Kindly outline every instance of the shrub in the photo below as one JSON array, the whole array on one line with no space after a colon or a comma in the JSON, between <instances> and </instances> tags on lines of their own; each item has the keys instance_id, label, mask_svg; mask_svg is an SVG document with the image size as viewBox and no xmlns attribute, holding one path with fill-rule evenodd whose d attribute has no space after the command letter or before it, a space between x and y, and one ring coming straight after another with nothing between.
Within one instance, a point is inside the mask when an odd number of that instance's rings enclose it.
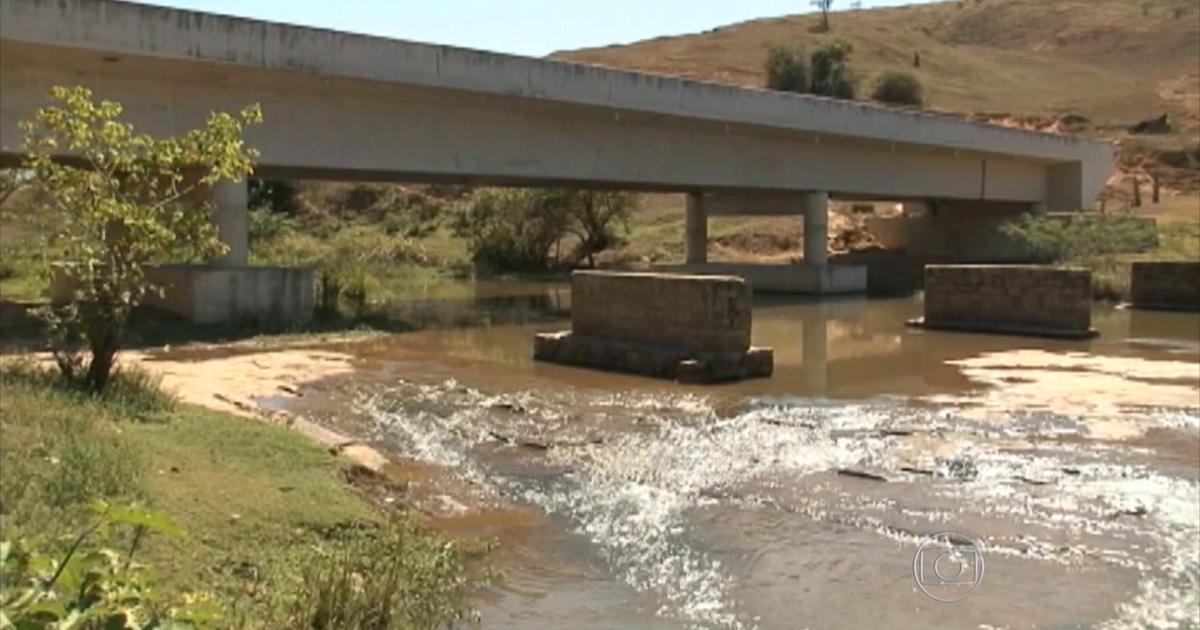
<instances>
[{"instance_id":1,"label":"shrub","mask_svg":"<svg viewBox=\"0 0 1200 630\"><path fill-rule=\"evenodd\" d=\"M293 266L315 266L319 273L318 296L318 310L325 315L336 314L344 298L359 315L365 307L379 271L402 264L421 264L427 261L424 250L410 238L387 233L383 226L362 224L348 226L335 231L327 238L323 239L298 230L294 225L286 225L274 238L266 239L255 251L255 262Z\"/></svg>"},{"instance_id":2,"label":"shrub","mask_svg":"<svg viewBox=\"0 0 1200 630\"><path fill-rule=\"evenodd\" d=\"M484 189L477 192L470 202L461 206L456 214L452 227L456 235L467 240L469 249L477 265L497 270L534 271L545 270L551 266L551 250L566 234L571 220L569 208L554 191L537 190Z\"/></svg>"},{"instance_id":3,"label":"shrub","mask_svg":"<svg viewBox=\"0 0 1200 630\"><path fill-rule=\"evenodd\" d=\"M1142 251L1155 247L1158 241L1158 230L1153 222L1120 217L1080 217L1069 220L1059 217L1041 217L1027 216L1020 221L1007 224L1002 227L1002 232L1026 246L1036 258L1049 262L1076 262L1123 253Z\"/></svg>"},{"instance_id":4,"label":"shrub","mask_svg":"<svg viewBox=\"0 0 1200 630\"><path fill-rule=\"evenodd\" d=\"M493 270L540 271L561 263L594 265L595 254L619 243L627 229L627 222L636 204L636 195L619 192L542 189L530 190L508 190L486 189L478 192L470 202L460 207L452 226L457 235L466 239L476 264ZM555 248L569 235L577 239L572 252L566 259Z\"/></svg>"},{"instance_id":5,"label":"shrub","mask_svg":"<svg viewBox=\"0 0 1200 630\"><path fill-rule=\"evenodd\" d=\"M287 214L275 211L269 207L261 206L252 208L249 212L249 224L248 229L251 246L270 241L279 237L287 232L295 230L298 226L298 222Z\"/></svg>"},{"instance_id":6,"label":"shrub","mask_svg":"<svg viewBox=\"0 0 1200 630\"><path fill-rule=\"evenodd\" d=\"M1154 223L1122 217L1080 217L1069 220L1059 217L1029 217L1002 227L1002 232L1025 246L1035 258L1047 262L1084 267L1092 272L1093 296L1098 299L1118 300L1127 295L1130 283L1129 265L1117 255L1150 250L1158 245L1159 234Z\"/></svg>"},{"instance_id":7,"label":"shrub","mask_svg":"<svg viewBox=\"0 0 1200 630\"><path fill-rule=\"evenodd\" d=\"M923 93L923 88L918 78L911 74L904 72L889 71L884 73L877 79L871 98L878 102L895 105L922 106L924 102Z\"/></svg>"},{"instance_id":8,"label":"shrub","mask_svg":"<svg viewBox=\"0 0 1200 630\"><path fill-rule=\"evenodd\" d=\"M467 554L454 543L422 534L412 522L404 521L387 526L371 535L356 535L335 544L333 549L315 554L303 563L298 591L284 610L283 626L319 630L352 629L369 630L399 628L438 628L463 617L467 611L461 594L465 585L463 575Z\"/></svg>"},{"instance_id":9,"label":"shrub","mask_svg":"<svg viewBox=\"0 0 1200 630\"><path fill-rule=\"evenodd\" d=\"M808 68L803 52L779 46L773 46L768 53L765 69L767 77L766 84L768 88L775 90L802 93L807 93L809 89Z\"/></svg>"},{"instance_id":10,"label":"shrub","mask_svg":"<svg viewBox=\"0 0 1200 630\"><path fill-rule=\"evenodd\" d=\"M5 627L22 628L140 629L196 627L207 624L213 617L214 608L205 606L205 598L184 597L177 606L158 597L146 567L134 561L134 557L147 535L152 532L178 537L181 533L165 515L135 507L116 507L101 501L95 504L97 515L93 523L76 536L63 553L51 553L37 540L26 538L5 539L0 545L0 608ZM128 548L117 550L98 545L94 539L115 534L117 529L130 531Z\"/></svg>"},{"instance_id":11,"label":"shrub","mask_svg":"<svg viewBox=\"0 0 1200 630\"><path fill-rule=\"evenodd\" d=\"M853 99L855 94L855 80L849 65L849 57L854 48L850 44L841 40L835 40L819 45L807 58L803 51L776 46L769 50L765 68L767 75L767 88L800 93L808 93L836 98Z\"/></svg>"},{"instance_id":12,"label":"shrub","mask_svg":"<svg viewBox=\"0 0 1200 630\"><path fill-rule=\"evenodd\" d=\"M853 50L853 45L839 39L823 44L813 51L809 64L811 75L811 93L824 96L845 99L853 99L855 95L855 83L853 74L849 67L849 57Z\"/></svg>"},{"instance_id":13,"label":"shrub","mask_svg":"<svg viewBox=\"0 0 1200 630\"><path fill-rule=\"evenodd\" d=\"M636 195L619 192L571 191L563 193L570 210L572 220L568 230L578 238L578 243L572 257L574 264L578 265L586 260L589 267L595 267L594 255L622 242L624 233L628 232L628 221L636 205Z\"/></svg>"}]
</instances>

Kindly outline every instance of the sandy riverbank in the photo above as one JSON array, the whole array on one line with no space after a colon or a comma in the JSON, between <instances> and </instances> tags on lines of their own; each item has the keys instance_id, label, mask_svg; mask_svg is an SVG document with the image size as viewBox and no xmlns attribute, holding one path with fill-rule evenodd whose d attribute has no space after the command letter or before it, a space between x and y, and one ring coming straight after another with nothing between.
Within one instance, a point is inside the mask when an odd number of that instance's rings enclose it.
<instances>
[{"instance_id":1,"label":"sandy riverbank","mask_svg":"<svg viewBox=\"0 0 1200 630\"><path fill-rule=\"evenodd\" d=\"M353 372L354 356L349 353L327 349L301 348L285 348L268 350L252 350L233 354L223 353L201 358L176 358L141 352L126 352L121 355L124 363L138 366L161 378L163 387L177 395L184 402L245 417L284 423L356 463L379 472L389 460L375 449L297 415L282 411L270 411L259 403L264 398L302 397L305 384ZM230 347L236 352L242 348Z\"/></svg>"}]
</instances>

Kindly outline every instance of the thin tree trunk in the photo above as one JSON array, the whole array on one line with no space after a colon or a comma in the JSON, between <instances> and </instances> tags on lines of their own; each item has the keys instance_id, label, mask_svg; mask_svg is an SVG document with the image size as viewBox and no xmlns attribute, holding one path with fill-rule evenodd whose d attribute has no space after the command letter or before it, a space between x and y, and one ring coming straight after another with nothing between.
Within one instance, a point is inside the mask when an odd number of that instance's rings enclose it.
<instances>
[{"instance_id":1,"label":"thin tree trunk","mask_svg":"<svg viewBox=\"0 0 1200 630\"><path fill-rule=\"evenodd\" d=\"M92 355L85 378L85 383L92 392L100 392L106 387L111 375L115 363L115 359L120 346L120 341L124 320L123 316L98 324L98 328L89 337L89 344Z\"/></svg>"}]
</instances>

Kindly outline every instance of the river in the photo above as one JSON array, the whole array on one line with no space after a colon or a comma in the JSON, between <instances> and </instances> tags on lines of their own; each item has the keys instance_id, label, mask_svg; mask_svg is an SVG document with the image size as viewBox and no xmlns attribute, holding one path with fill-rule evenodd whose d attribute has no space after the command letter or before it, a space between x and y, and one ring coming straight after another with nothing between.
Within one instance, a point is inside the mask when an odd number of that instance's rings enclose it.
<instances>
[{"instance_id":1,"label":"river","mask_svg":"<svg viewBox=\"0 0 1200 630\"><path fill-rule=\"evenodd\" d=\"M475 597L482 628L860 628L883 623L891 627L1200 627L1200 315L1133 311L1097 305L1092 319L1101 336L1088 342L911 330L903 322L920 314L920 299L755 300L753 342L776 349L773 378L704 388L530 361L532 334L569 327L570 290L562 284L481 283L394 305L393 313L420 328L355 346L357 371L302 402L303 411L381 445L401 459L396 472L410 479L410 495L436 526L457 535L494 537L500 545L490 558L498 577ZM968 598L955 603L936 601L917 586L918 548L924 537L950 529L976 541L982 579Z\"/></svg>"}]
</instances>

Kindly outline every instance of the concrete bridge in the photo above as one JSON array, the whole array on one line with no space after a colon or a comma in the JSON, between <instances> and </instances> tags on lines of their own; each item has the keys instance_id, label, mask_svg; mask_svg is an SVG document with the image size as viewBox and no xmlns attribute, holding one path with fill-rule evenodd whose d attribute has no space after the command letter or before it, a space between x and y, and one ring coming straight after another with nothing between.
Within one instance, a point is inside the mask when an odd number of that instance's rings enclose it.
<instances>
[{"instance_id":1,"label":"concrete bridge","mask_svg":"<svg viewBox=\"0 0 1200 630\"><path fill-rule=\"evenodd\" d=\"M856 292L865 289L865 268L828 266L825 257L829 198L931 201L945 212L981 217L1032 211L1074 210L1091 205L1111 173L1114 158L1108 143L991 126L935 114L890 109L869 104L704 83L631 72L105 0L0 0L0 159L10 166L18 159L21 140L18 123L43 103L52 84L85 84L102 97L120 101L137 129L163 135L197 127L212 110L234 111L250 103L261 103L267 122L247 137L263 153L257 175L264 177L606 188L687 193L687 258L690 270L711 270L705 255L707 217L719 214L787 214L805 217L805 263L777 268L760 282L799 292ZM231 247L229 254L213 264L243 275L240 286L261 285L245 276L270 272L248 267L245 185L223 185L214 191L220 235Z\"/></svg>"}]
</instances>

